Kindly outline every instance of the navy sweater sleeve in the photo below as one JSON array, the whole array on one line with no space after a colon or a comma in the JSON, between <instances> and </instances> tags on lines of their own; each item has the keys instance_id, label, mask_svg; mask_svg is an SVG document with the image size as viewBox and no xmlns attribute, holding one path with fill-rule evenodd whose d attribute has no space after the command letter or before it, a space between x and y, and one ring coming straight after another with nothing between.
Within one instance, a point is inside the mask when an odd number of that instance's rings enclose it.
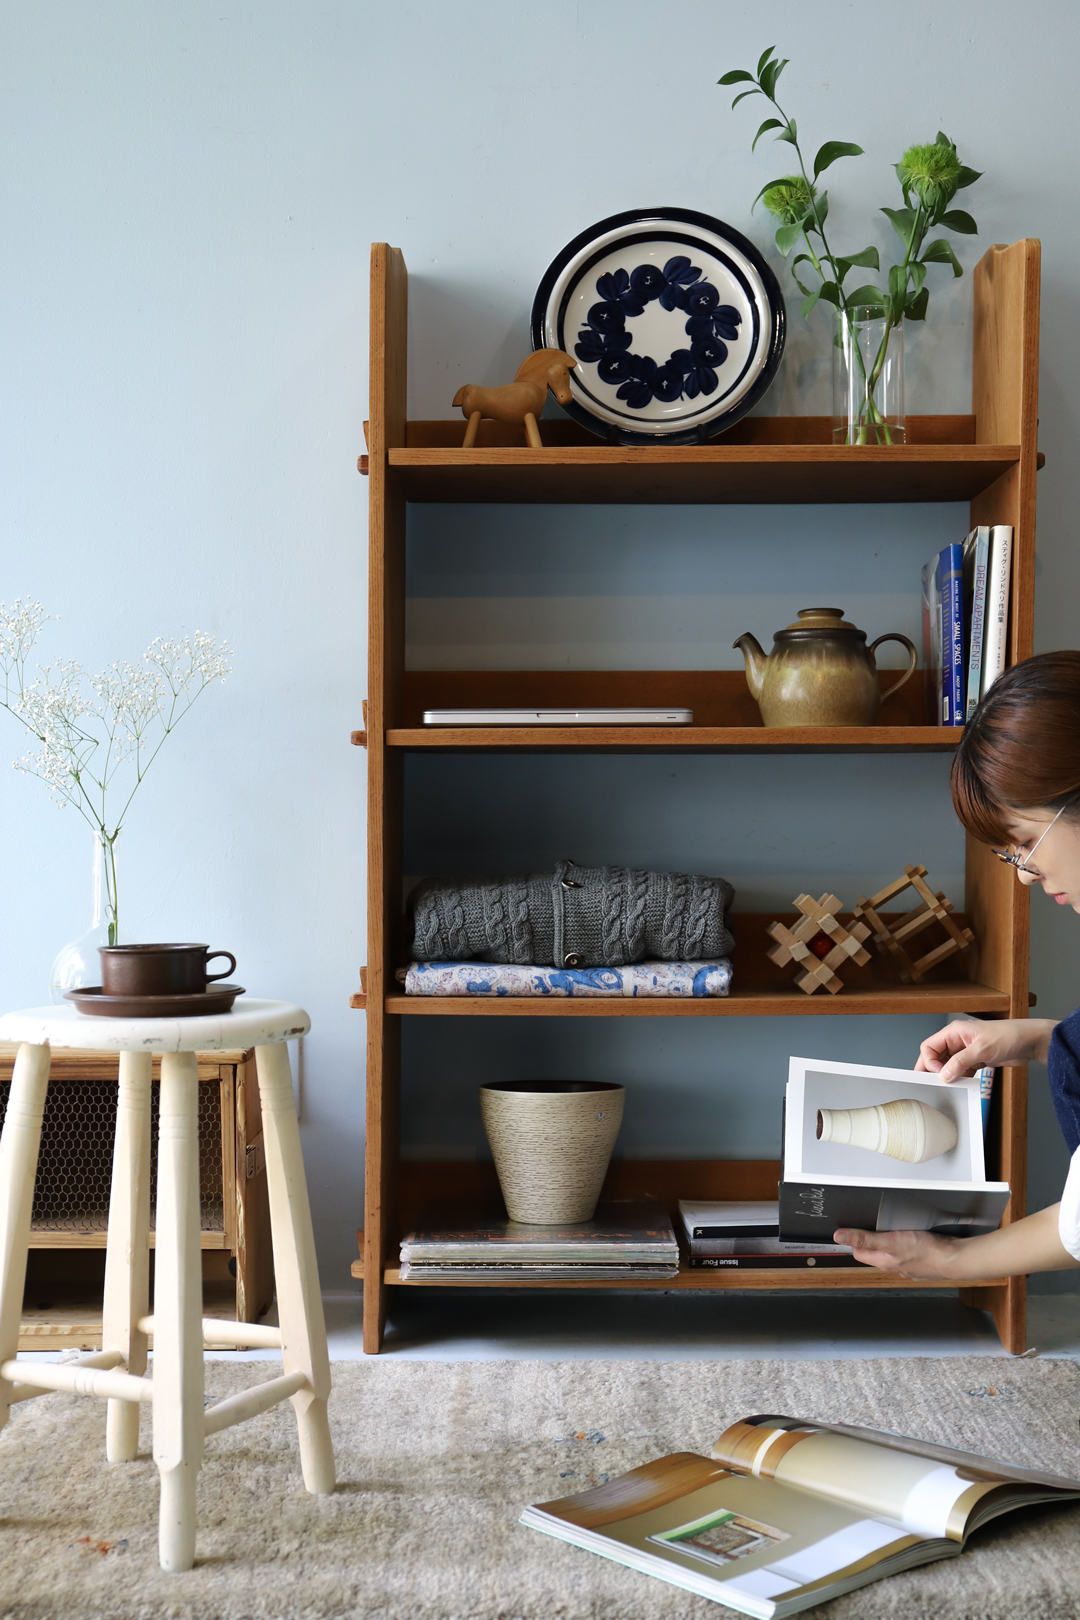
<instances>
[{"instance_id":1,"label":"navy sweater sleeve","mask_svg":"<svg viewBox=\"0 0 1080 1620\"><path fill-rule=\"evenodd\" d=\"M1048 1057L1049 1082L1058 1120L1071 1155L1080 1145L1080 1008L1055 1026L1051 1039Z\"/></svg>"}]
</instances>

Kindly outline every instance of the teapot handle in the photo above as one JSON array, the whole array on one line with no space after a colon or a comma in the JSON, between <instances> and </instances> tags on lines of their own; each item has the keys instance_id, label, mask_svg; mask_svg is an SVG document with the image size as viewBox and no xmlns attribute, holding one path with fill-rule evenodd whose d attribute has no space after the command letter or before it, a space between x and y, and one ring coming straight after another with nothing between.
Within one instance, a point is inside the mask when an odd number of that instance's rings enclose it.
<instances>
[{"instance_id":1,"label":"teapot handle","mask_svg":"<svg viewBox=\"0 0 1080 1620\"><path fill-rule=\"evenodd\" d=\"M890 641L898 642L905 646L908 651L910 660L908 669L893 686L882 692L881 697L882 702L897 692L909 679L916 669L918 656L916 648L909 638L899 633L887 633L876 639L870 646L868 650L872 656L877 647L883 643Z\"/></svg>"}]
</instances>

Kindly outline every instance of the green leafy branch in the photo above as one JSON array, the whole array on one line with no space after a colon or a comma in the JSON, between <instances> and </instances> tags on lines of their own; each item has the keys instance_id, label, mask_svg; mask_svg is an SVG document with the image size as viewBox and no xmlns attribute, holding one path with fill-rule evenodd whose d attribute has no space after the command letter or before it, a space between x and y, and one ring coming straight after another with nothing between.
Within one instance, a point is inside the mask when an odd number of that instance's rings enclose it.
<instances>
[{"instance_id":1,"label":"green leafy branch","mask_svg":"<svg viewBox=\"0 0 1080 1620\"><path fill-rule=\"evenodd\" d=\"M869 281L849 290L843 284L855 267L882 272L877 249L871 246L855 253L835 254L826 235L830 193L818 190L818 179L842 157L863 157L863 148L850 141L826 141L814 158L813 175L807 171L795 123L776 100L776 83L790 58L780 61L772 44L760 56L755 74L739 68L724 74L720 84L751 84L732 101L732 110L751 96L765 96L780 117L765 118L749 149L754 152L762 135L777 130L776 139L794 147L799 173L767 181L750 207L763 203L779 223L775 243L786 260L801 242L806 250L792 258L792 276L803 297L801 312L805 317L823 299L847 317L848 335L855 340L855 310L870 308L884 315L884 333L873 361L862 355L860 342L850 341L850 359L862 376L859 420L848 424L848 440L865 444L869 432L879 442L892 445L892 433L873 396L889 349L889 336L899 320L925 321L929 295L925 274L929 264L951 264L953 275L963 275L962 265L944 236L927 242L928 233L941 227L973 237L979 229L971 215L949 206L956 193L981 177L961 163L953 142L940 129L932 144L910 146L895 167L905 207L883 209L904 249L902 261L889 267L886 288ZM809 287L803 279L807 263L818 277L818 287Z\"/></svg>"},{"instance_id":2,"label":"green leafy branch","mask_svg":"<svg viewBox=\"0 0 1080 1620\"><path fill-rule=\"evenodd\" d=\"M721 85L749 84L734 97L732 108L748 97L763 95L779 115L766 118L756 132L751 151L768 132L794 148L800 171L765 183L751 207L760 200L779 222L775 237L778 250L787 259L801 242L804 249L791 262L792 275L803 296L801 311L805 318L822 299L847 315L858 307L880 307L887 318L884 337L867 379L869 420L879 420L872 397L885 357L890 331L902 319L924 321L928 304L927 267L935 263L950 263L955 278L964 273L950 243L942 236L926 242L929 232L942 228L962 234L978 234L973 216L950 206L957 191L973 184L981 175L960 162L953 141L939 130L934 143L909 147L895 169L903 194L903 208L883 208L901 242L902 260L888 269L887 288L870 282L847 290L844 281L855 267L881 271L878 249L873 246L842 255L833 252L826 234L828 194L816 186L821 175L839 158L863 155L863 148L849 141L828 141L819 148L810 174L800 146L796 122L777 102L775 86L789 59L778 59L772 46L761 55L754 73L741 69L729 71L717 82ZM817 288L806 285L807 264L818 277Z\"/></svg>"}]
</instances>

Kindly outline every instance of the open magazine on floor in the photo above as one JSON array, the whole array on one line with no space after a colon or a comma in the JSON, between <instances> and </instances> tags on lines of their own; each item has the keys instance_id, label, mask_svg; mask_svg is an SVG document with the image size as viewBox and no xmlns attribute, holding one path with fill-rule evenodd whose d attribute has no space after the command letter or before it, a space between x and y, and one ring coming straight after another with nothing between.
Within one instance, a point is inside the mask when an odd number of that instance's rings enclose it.
<instances>
[{"instance_id":1,"label":"open magazine on floor","mask_svg":"<svg viewBox=\"0 0 1080 1620\"><path fill-rule=\"evenodd\" d=\"M761 1620L789 1615L919 1564L960 1554L970 1533L1001 1513L1026 1505L1080 1497L1080 1483L883 1431L803 1421L789 1416L755 1415L734 1424L721 1435L709 1458L686 1452L663 1457L582 1493L526 1508L520 1522Z\"/></svg>"}]
</instances>

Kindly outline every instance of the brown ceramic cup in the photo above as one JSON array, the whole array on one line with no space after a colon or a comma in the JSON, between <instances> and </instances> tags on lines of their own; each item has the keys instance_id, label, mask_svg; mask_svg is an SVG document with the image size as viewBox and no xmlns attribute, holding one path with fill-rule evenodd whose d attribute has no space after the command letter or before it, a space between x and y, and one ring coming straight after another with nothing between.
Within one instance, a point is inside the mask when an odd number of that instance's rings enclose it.
<instances>
[{"instance_id":1,"label":"brown ceramic cup","mask_svg":"<svg viewBox=\"0 0 1080 1620\"><path fill-rule=\"evenodd\" d=\"M208 984L228 977L236 968L235 957L229 951L212 951L204 944L157 943L99 947L103 990L106 995L145 996L196 994L205 993ZM207 973L208 961L218 957L227 957L230 966L223 972L212 975Z\"/></svg>"}]
</instances>

